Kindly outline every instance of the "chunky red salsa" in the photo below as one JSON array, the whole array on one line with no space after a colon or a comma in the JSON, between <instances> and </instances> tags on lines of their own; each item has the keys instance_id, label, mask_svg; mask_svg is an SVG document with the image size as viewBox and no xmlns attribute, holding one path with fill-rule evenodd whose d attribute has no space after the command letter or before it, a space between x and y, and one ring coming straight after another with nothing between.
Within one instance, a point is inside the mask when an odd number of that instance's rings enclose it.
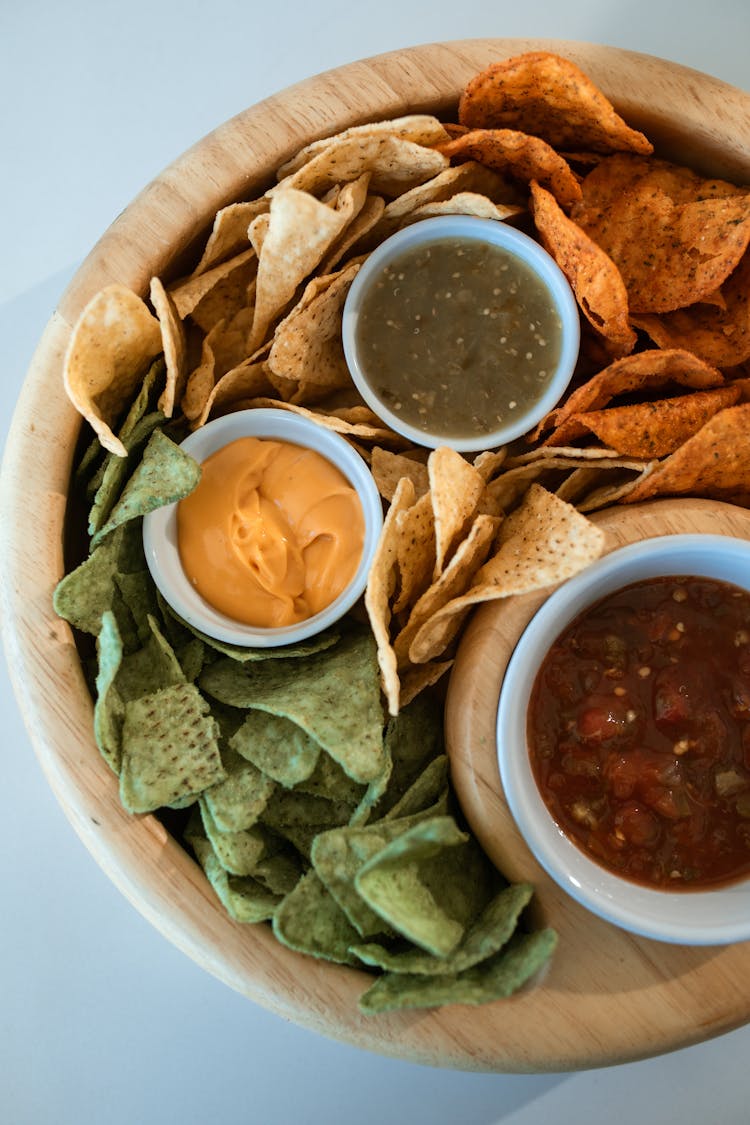
<instances>
[{"instance_id":1,"label":"chunky red salsa","mask_svg":"<svg viewBox=\"0 0 750 1125\"><path fill-rule=\"evenodd\" d=\"M537 676L528 711L528 740L532 766L542 796L561 829L596 862L635 882L666 889L696 889L737 879L750 872L750 592L714 579L678 576L653 579L632 584L594 604L569 625L551 647Z\"/></svg>"}]
</instances>

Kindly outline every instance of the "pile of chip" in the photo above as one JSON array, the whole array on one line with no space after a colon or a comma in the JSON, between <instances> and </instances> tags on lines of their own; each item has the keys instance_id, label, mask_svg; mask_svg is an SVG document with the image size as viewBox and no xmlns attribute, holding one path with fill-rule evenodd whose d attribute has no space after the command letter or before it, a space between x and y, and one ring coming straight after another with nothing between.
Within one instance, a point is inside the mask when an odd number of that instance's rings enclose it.
<instances>
[{"instance_id":1,"label":"pile of chip","mask_svg":"<svg viewBox=\"0 0 750 1125\"><path fill-rule=\"evenodd\" d=\"M536 51L492 65L468 83L452 123L422 113L365 124L314 142L285 162L264 194L220 209L194 271L178 280L153 278L147 299L117 284L93 296L74 328L65 361L65 390L94 432L72 480L71 498L87 497L87 547L55 593L55 608L81 634L97 637L91 673L96 741L119 781L121 800L134 813L184 809L184 835L231 917L271 924L279 940L304 953L375 970L362 1010L489 1000L509 993L534 974L549 956L555 935L525 932L521 915L531 889L507 887L464 827L452 794L442 742L439 691L473 607L559 583L600 555L604 538L586 514L610 505L679 494L749 502L750 491L750 190L662 160L575 65L558 55ZM575 293L582 321L582 347L571 391L525 440L474 457L410 447L361 401L350 379L341 342L341 312L351 282L371 249L407 223L449 212L516 224L538 238L559 264ZM142 555L141 516L190 493L201 470L178 446L184 434L231 410L270 406L304 414L342 434L370 465L387 511L364 602L338 629L293 649L237 650L195 633L157 596Z\"/></svg>"}]
</instances>

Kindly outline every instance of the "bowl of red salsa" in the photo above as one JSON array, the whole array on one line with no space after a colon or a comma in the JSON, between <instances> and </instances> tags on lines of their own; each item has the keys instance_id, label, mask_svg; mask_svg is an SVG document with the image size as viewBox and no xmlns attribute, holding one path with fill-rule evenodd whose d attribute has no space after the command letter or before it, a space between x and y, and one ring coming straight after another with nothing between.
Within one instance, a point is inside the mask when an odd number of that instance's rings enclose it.
<instances>
[{"instance_id":1,"label":"bowl of red salsa","mask_svg":"<svg viewBox=\"0 0 750 1125\"><path fill-rule=\"evenodd\" d=\"M750 939L750 542L721 535L672 535L644 540L612 552L551 594L526 628L506 669L497 715L498 760L504 794L521 833L540 864L575 899L609 921L647 937L679 943L710 944Z\"/></svg>"}]
</instances>

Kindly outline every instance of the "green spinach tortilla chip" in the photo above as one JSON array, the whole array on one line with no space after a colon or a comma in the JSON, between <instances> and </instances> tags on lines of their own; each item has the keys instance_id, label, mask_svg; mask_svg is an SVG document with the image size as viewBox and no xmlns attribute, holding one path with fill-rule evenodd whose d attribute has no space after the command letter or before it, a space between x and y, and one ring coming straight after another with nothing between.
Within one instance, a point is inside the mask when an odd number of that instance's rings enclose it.
<instances>
[{"instance_id":1,"label":"green spinach tortilla chip","mask_svg":"<svg viewBox=\"0 0 750 1125\"><path fill-rule=\"evenodd\" d=\"M120 496L129 476L134 470L143 452L144 446L156 428L166 422L163 414L155 411L138 420L129 434L122 440L127 452L125 457L112 453L106 455L88 518L88 533L92 537L104 526Z\"/></svg>"},{"instance_id":2,"label":"green spinach tortilla chip","mask_svg":"<svg viewBox=\"0 0 750 1125\"><path fill-rule=\"evenodd\" d=\"M414 1009L427 1008L453 1003L479 1005L510 996L530 980L548 961L556 945L556 936L553 930L546 929L527 934L518 934L496 955L462 972L431 976L405 973L385 973L360 997L359 1006L362 1013L373 1014L408 1008Z\"/></svg>"},{"instance_id":3,"label":"green spinach tortilla chip","mask_svg":"<svg viewBox=\"0 0 750 1125\"><path fill-rule=\"evenodd\" d=\"M53 606L57 614L82 632L98 635L104 613L109 610L115 613L124 644L124 625L129 633L135 632L134 623L115 581L116 575L145 569L140 529L124 524L107 540L95 548L81 564L61 579L53 593Z\"/></svg>"},{"instance_id":4,"label":"green spinach tortilla chip","mask_svg":"<svg viewBox=\"0 0 750 1125\"><path fill-rule=\"evenodd\" d=\"M150 634L145 644L122 659L117 678L117 687L122 697L126 702L152 693L158 690L186 683L186 678L177 657L161 630L157 619L149 615L147 619Z\"/></svg>"},{"instance_id":5,"label":"green spinach tortilla chip","mask_svg":"<svg viewBox=\"0 0 750 1125\"><path fill-rule=\"evenodd\" d=\"M256 824L264 811L276 787L276 783L230 747L222 746L221 757L225 774L224 778L205 790L202 798L218 829L224 832L237 832L249 829Z\"/></svg>"},{"instance_id":6,"label":"green spinach tortilla chip","mask_svg":"<svg viewBox=\"0 0 750 1125\"><path fill-rule=\"evenodd\" d=\"M199 794L225 777L217 740L217 724L210 714L208 705L193 684L177 684L126 702L122 735L122 766L120 776L120 799L127 810L134 813L151 812Z\"/></svg>"},{"instance_id":7,"label":"green spinach tortilla chip","mask_svg":"<svg viewBox=\"0 0 750 1125\"><path fill-rule=\"evenodd\" d=\"M127 482L106 523L100 527L92 540L92 545L96 546L111 532L120 525L143 516L161 507L177 501L189 494L197 486L201 473L200 464L160 430L155 428L148 441L140 461Z\"/></svg>"},{"instance_id":8,"label":"green spinach tortilla chip","mask_svg":"<svg viewBox=\"0 0 750 1125\"><path fill-rule=\"evenodd\" d=\"M205 834L222 866L231 874L242 876L255 876L258 865L278 850L281 845L279 838L261 825L255 824L246 829L238 831L227 831L219 829L204 798L200 798L198 802Z\"/></svg>"},{"instance_id":9,"label":"green spinach tortilla chip","mask_svg":"<svg viewBox=\"0 0 750 1125\"><path fill-rule=\"evenodd\" d=\"M346 635L333 648L296 660L292 677L284 662L268 661L244 666L225 658L211 665L200 677L200 686L212 697L236 707L257 708L289 719L300 727L338 762L353 780L365 784L381 776L386 760L383 735L384 719L381 704L375 645L371 632L362 630Z\"/></svg>"},{"instance_id":10,"label":"green spinach tortilla chip","mask_svg":"<svg viewBox=\"0 0 750 1125\"><path fill-rule=\"evenodd\" d=\"M496 895L473 923L467 929L462 940L454 952L446 957L437 957L415 947L393 951L378 943L362 943L351 948L366 964L386 971L430 976L460 973L496 954L513 937L521 913L532 897L533 889L529 884L517 884L505 888Z\"/></svg>"},{"instance_id":11,"label":"green spinach tortilla chip","mask_svg":"<svg viewBox=\"0 0 750 1125\"><path fill-rule=\"evenodd\" d=\"M106 611L103 616L97 642L98 669L95 682L96 694L94 709L94 733L96 742L104 759L116 774L120 773L122 728L124 717L124 703L115 683L123 657L123 647L115 616L111 611Z\"/></svg>"},{"instance_id":12,"label":"green spinach tortilla chip","mask_svg":"<svg viewBox=\"0 0 750 1125\"><path fill-rule=\"evenodd\" d=\"M253 763L265 774L286 788L291 788L304 781L308 780L314 771L321 753L321 746L295 723L288 719L270 712L252 709L229 742L232 748L244 758Z\"/></svg>"},{"instance_id":13,"label":"green spinach tortilla chip","mask_svg":"<svg viewBox=\"0 0 750 1125\"><path fill-rule=\"evenodd\" d=\"M256 923L270 920L283 897L269 891L261 882L251 877L239 877L230 875L221 865L210 843L197 829L193 828L188 838L198 860L208 880L230 917L241 923Z\"/></svg>"},{"instance_id":14,"label":"green spinach tortilla chip","mask_svg":"<svg viewBox=\"0 0 750 1125\"><path fill-rule=\"evenodd\" d=\"M316 871L363 938L390 931L389 927L378 913L369 906L356 888L356 877L367 863L382 852L390 842L405 833L428 814L423 814L390 821L379 820L363 826L347 825L319 833L312 844L311 859Z\"/></svg>"},{"instance_id":15,"label":"green spinach tortilla chip","mask_svg":"<svg viewBox=\"0 0 750 1125\"><path fill-rule=\"evenodd\" d=\"M296 951L339 963L353 965L359 964L357 958L349 952L349 947L359 936L314 870L310 870L284 899L275 911L273 919L273 933L281 943Z\"/></svg>"},{"instance_id":16,"label":"green spinach tortilla chip","mask_svg":"<svg viewBox=\"0 0 750 1125\"><path fill-rule=\"evenodd\" d=\"M468 842L468 835L461 831L451 817L437 817L421 822L389 843L358 872L355 879L355 887L367 904L392 928L422 948L439 957L452 953L463 937L464 927L453 915L447 912L423 877L424 864L449 849Z\"/></svg>"}]
</instances>

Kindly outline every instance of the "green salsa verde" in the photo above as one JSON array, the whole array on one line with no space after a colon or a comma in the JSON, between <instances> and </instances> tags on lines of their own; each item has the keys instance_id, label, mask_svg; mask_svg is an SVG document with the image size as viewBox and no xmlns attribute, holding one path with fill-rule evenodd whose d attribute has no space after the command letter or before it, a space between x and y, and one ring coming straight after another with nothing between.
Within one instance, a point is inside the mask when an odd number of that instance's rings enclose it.
<instances>
[{"instance_id":1,"label":"green salsa verde","mask_svg":"<svg viewBox=\"0 0 750 1125\"><path fill-rule=\"evenodd\" d=\"M363 296L357 326L357 342L362 369L374 392L398 417L416 429L453 438L467 438L490 433L533 408L546 391L559 362L562 345L562 321L545 285L529 265L501 246L475 239L448 237L407 249L389 262Z\"/></svg>"}]
</instances>

